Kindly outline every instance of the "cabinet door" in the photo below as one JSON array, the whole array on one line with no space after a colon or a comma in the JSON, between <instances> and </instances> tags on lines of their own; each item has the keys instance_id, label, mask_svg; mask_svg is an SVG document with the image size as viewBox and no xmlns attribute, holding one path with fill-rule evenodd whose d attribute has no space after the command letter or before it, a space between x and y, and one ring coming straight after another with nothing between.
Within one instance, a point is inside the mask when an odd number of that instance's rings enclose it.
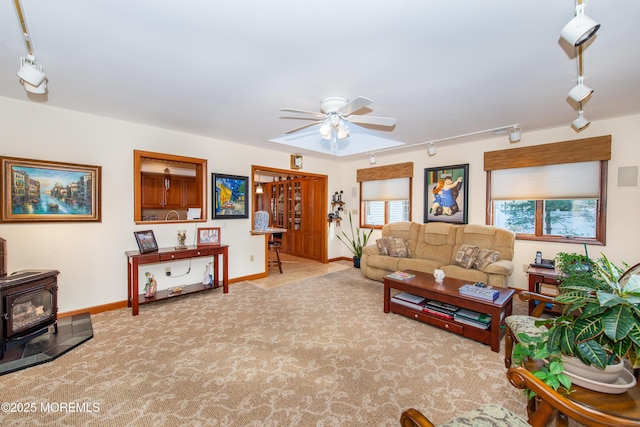
<instances>
[{"instance_id":1,"label":"cabinet door","mask_svg":"<svg viewBox=\"0 0 640 427\"><path fill-rule=\"evenodd\" d=\"M178 209L184 207L183 200L183 178L175 176L170 176L165 178L165 182L166 188L164 193L165 197L165 202L164 207L168 209Z\"/></svg>"},{"instance_id":2,"label":"cabinet door","mask_svg":"<svg viewBox=\"0 0 640 427\"><path fill-rule=\"evenodd\" d=\"M195 177L184 177L182 186L183 192L182 208L201 207L198 200L200 200L197 186L197 182Z\"/></svg>"},{"instance_id":3,"label":"cabinet door","mask_svg":"<svg viewBox=\"0 0 640 427\"><path fill-rule=\"evenodd\" d=\"M164 177L163 175L143 173L141 179L141 200L142 208L160 208L164 206L164 200L163 196L164 186Z\"/></svg>"}]
</instances>

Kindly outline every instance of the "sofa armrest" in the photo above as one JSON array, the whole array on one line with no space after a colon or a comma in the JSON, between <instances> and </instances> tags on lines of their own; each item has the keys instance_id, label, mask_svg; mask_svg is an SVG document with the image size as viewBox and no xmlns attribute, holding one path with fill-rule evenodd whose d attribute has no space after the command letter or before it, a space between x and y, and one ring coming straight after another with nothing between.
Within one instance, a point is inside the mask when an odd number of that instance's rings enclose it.
<instances>
[{"instance_id":1,"label":"sofa armrest","mask_svg":"<svg viewBox=\"0 0 640 427\"><path fill-rule=\"evenodd\" d=\"M379 253L379 249L378 251L377 245L370 245L363 247L363 256L364 254L369 255L378 255Z\"/></svg>"},{"instance_id":2,"label":"sofa armrest","mask_svg":"<svg viewBox=\"0 0 640 427\"><path fill-rule=\"evenodd\" d=\"M497 274L506 276L510 276L514 270L514 265L512 261L506 260L498 260L485 268L483 272L490 274Z\"/></svg>"}]
</instances>

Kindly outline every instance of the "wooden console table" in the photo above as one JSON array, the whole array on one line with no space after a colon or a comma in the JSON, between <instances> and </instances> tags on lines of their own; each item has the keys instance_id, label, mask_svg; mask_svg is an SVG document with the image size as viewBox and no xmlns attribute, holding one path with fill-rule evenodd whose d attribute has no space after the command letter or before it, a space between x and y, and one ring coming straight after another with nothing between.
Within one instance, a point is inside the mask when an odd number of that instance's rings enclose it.
<instances>
[{"instance_id":1,"label":"wooden console table","mask_svg":"<svg viewBox=\"0 0 640 427\"><path fill-rule=\"evenodd\" d=\"M190 246L183 250L177 250L173 248L162 248L155 252L146 253L142 254L138 251L129 251L125 252L128 263L128 306L132 308L132 315L135 316L139 314L139 305L165 299L171 297L176 296L168 290L158 291L155 297L147 298L142 294L138 293L139 277L138 270L140 265L168 262L193 258L212 256L214 268L213 283L212 287L201 283L183 286L181 295L212 289L220 287L218 275L219 267L219 256L222 255L223 267L223 278L222 283L223 289L223 293L228 293L228 245L202 247Z\"/></svg>"}]
</instances>

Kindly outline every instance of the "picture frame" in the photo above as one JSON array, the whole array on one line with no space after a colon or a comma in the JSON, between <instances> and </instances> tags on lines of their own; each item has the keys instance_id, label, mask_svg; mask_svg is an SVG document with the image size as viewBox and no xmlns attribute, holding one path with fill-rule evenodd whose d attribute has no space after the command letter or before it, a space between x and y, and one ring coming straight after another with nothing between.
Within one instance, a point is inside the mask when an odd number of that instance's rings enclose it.
<instances>
[{"instance_id":1,"label":"picture frame","mask_svg":"<svg viewBox=\"0 0 640 427\"><path fill-rule=\"evenodd\" d=\"M458 165L445 166L430 168L425 168L424 183L424 222L444 222L458 224L468 224L468 183L469 164L460 164Z\"/></svg>"},{"instance_id":2,"label":"picture frame","mask_svg":"<svg viewBox=\"0 0 640 427\"><path fill-rule=\"evenodd\" d=\"M220 237L220 227L210 227L208 228L198 228L197 241L197 246L218 246L221 244Z\"/></svg>"},{"instance_id":3,"label":"picture frame","mask_svg":"<svg viewBox=\"0 0 640 427\"><path fill-rule=\"evenodd\" d=\"M248 177L244 176L227 175L212 173L212 219L231 219L248 218L248 200L247 196L248 182Z\"/></svg>"},{"instance_id":4,"label":"picture frame","mask_svg":"<svg viewBox=\"0 0 640 427\"><path fill-rule=\"evenodd\" d=\"M0 199L0 222L101 222L101 166L97 166L9 157L0 157L0 185L2 195Z\"/></svg>"},{"instance_id":5,"label":"picture frame","mask_svg":"<svg viewBox=\"0 0 640 427\"><path fill-rule=\"evenodd\" d=\"M134 235L140 252L142 254L150 252L154 252L158 251L158 247L157 242L154 235L153 230L145 230L141 231L134 231Z\"/></svg>"}]
</instances>

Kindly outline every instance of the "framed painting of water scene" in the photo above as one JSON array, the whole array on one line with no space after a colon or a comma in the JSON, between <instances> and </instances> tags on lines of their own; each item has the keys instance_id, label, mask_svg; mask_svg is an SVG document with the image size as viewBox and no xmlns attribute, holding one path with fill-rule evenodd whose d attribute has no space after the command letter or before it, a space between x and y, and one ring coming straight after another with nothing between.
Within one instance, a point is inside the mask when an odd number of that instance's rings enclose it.
<instances>
[{"instance_id":1,"label":"framed painting of water scene","mask_svg":"<svg viewBox=\"0 0 640 427\"><path fill-rule=\"evenodd\" d=\"M248 218L248 205L246 197L248 182L248 177L244 176L240 176L217 174L212 174L212 202L213 206L212 213L212 219L225 219Z\"/></svg>"},{"instance_id":2,"label":"framed painting of water scene","mask_svg":"<svg viewBox=\"0 0 640 427\"><path fill-rule=\"evenodd\" d=\"M0 222L71 222L84 221L101 222L101 167L68 163L5 157L0 157L0 185L2 189Z\"/></svg>"}]
</instances>

